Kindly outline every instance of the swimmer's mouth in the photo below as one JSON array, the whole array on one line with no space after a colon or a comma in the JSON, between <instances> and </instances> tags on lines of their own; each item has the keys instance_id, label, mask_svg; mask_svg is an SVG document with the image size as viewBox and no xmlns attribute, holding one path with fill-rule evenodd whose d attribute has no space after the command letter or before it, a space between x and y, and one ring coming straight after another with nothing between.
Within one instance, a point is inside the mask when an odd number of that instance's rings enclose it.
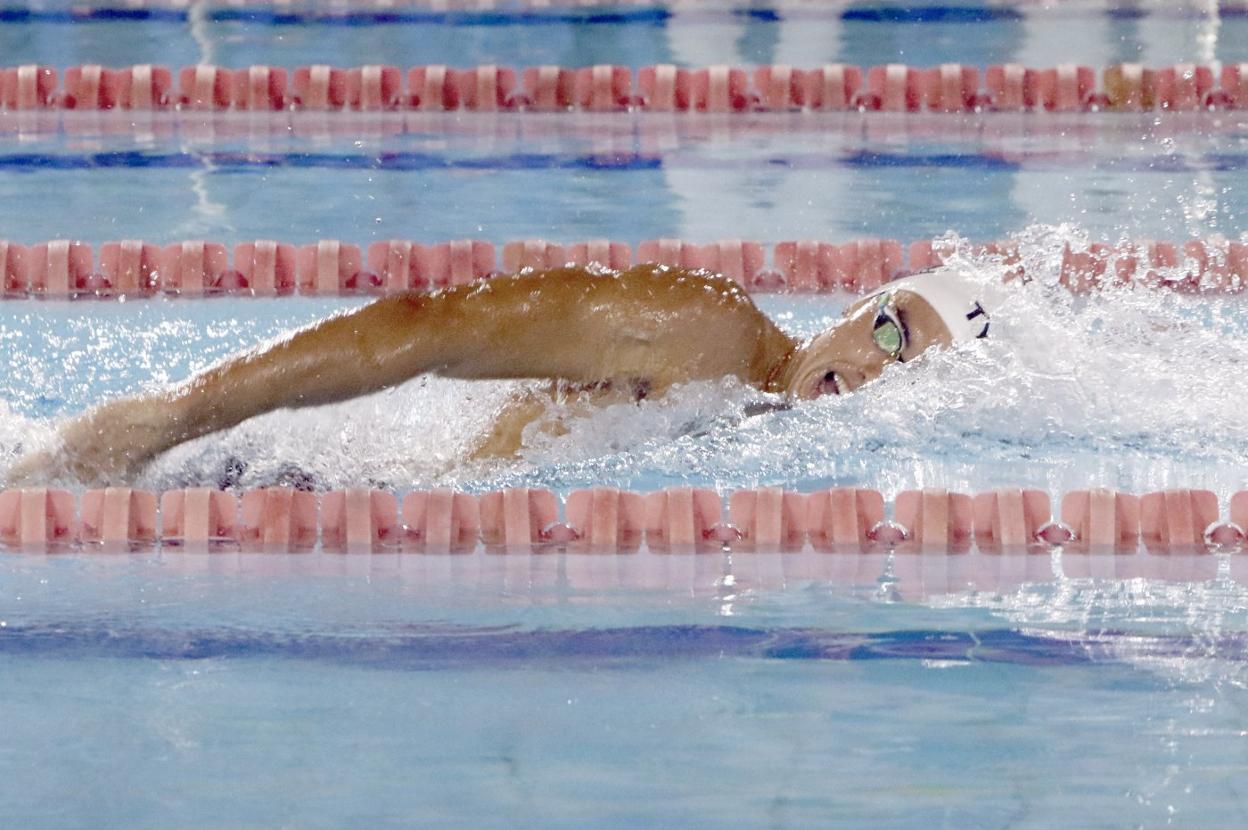
<instances>
[{"instance_id":1,"label":"swimmer's mouth","mask_svg":"<svg viewBox=\"0 0 1248 830\"><path fill-rule=\"evenodd\" d=\"M828 394L833 394L838 395L842 394L839 377L835 371L828 371L823 376L816 384L814 389L815 397L819 397Z\"/></svg>"}]
</instances>

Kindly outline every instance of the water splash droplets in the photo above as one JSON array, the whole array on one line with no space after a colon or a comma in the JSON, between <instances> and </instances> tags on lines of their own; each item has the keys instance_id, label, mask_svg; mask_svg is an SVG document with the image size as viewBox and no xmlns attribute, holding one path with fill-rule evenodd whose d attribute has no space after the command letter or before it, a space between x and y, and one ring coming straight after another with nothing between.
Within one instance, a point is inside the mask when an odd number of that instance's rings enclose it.
<instances>
[{"instance_id":1,"label":"water splash droplets","mask_svg":"<svg viewBox=\"0 0 1248 830\"><path fill-rule=\"evenodd\" d=\"M640 490L682 483L726 487L778 484L805 489L843 484L894 490L928 485L970 490L1025 484L1057 491L1099 485L1141 490L1178 486L1211 487L1223 494L1240 487L1248 446L1241 378L1248 361L1248 323L1240 297L1189 296L1126 286L1083 297L1071 295L1058 281L1063 246L1087 243L1078 226L1035 226L1016 237L1029 282L1000 285L1001 262L960 249L954 260L981 281L992 316L992 338L895 366L859 392L778 409L779 401L733 381L689 383L656 400L616 404L584 417L567 417L562 435L533 429L520 458L469 463L471 448L517 385L419 379L392 391L322 409L277 412L170 452L147 471L139 483L155 488L199 484L246 487L296 480L321 488L366 484L396 488L451 486L473 489L528 483L565 489L607 482ZM315 304L283 318L255 300L230 305L228 326L205 304L193 307L204 319L177 319L159 303L100 308L90 325L67 318L47 324L57 346L24 346L10 362L0 416L0 460L12 455L17 445L50 437L49 415L68 414L121 389L140 388L154 376L178 378L224 354L326 313ZM808 336L833 323L847 298L763 297L759 303L794 334ZM59 349L83 349L91 358L64 366L55 355ZM36 320L16 312L11 332Z\"/></svg>"}]
</instances>

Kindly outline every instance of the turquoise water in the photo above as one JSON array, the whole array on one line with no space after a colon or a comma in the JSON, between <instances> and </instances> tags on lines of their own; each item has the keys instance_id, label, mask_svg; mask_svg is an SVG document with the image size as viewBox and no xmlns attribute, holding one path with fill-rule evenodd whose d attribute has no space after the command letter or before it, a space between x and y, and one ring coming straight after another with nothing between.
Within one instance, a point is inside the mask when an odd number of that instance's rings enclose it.
<instances>
[{"instance_id":1,"label":"turquoise water","mask_svg":"<svg viewBox=\"0 0 1248 830\"><path fill-rule=\"evenodd\" d=\"M307 242L330 237L364 244L377 239L406 238L427 241L474 237L496 242L533 236L563 241L608 237L631 243L654 238L846 241L869 236L914 240L953 231L974 242L1003 238L1036 224L1063 225L1097 240L1240 237L1246 198L1238 184L1248 167L1248 121L1242 111L1215 114L1117 115L1004 114L956 118L919 114L791 114L671 117L660 114L456 114L252 116L240 112L207 120L195 113L157 115L135 128L124 114L66 114L64 125L75 133L0 131L0 197L29 208L6 217L5 237L27 243L52 238L77 238L94 244L127 236L157 242L201 237L229 243L260 238ZM302 200L298 223L288 217L290 200Z\"/></svg>"},{"instance_id":2,"label":"turquoise water","mask_svg":"<svg viewBox=\"0 0 1248 830\"><path fill-rule=\"evenodd\" d=\"M4 812L26 826L380 826L802 826L832 822L855 826L1127 826L1232 824L1243 818L1236 773L1243 760L1244 588L1222 572L1194 569L1180 582L1072 579L998 556L975 565L939 557L888 567L884 557L630 557L365 557L265 556L4 558L5 628L1 639ZM954 576L980 569L976 591ZM1001 576L1005 561L1026 584Z\"/></svg>"},{"instance_id":3,"label":"turquoise water","mask_svg":"<svg viewBox=\"0 0 1248 830\"><path fill-rule=\"evenodd\" d=\"M169 551L134 556L0 554L0 822L7 827L1086 827L1242 825L1248 556L727 555L184 555ZM635 117L157 118L135 126L113 118L0 118L0 190L6 239L248 240L515 238L855 239L861 236L1015 238L1035 282L999 297L992 341L897 368L858 394L750 417L760 394L729 384L691 384L662 401L608 409L502 463L468 465L467 448L512 387L429 380L332 408L270 415L167 454L140 475L142 487L269 484L295 468L324 488L371 482L396 490L442 484L476 491L518 483L567 490L600 482L646 490L670 484L874 488L1038 486L1044 489L1210 487L1223 499L1248 485L1240 374L1248 358L1243 300L1123 291L1074 300L1056 284L1063 245L1124 239L1244 239L1248 124L1241 113L1176 117ZM244 18L209 11L109 21L48 10L0 17L6 60L197 63L536 62L991 62L1245 60L1242 12L1162 4L928 5L852 4L783 7L623 7L610 12L411 15L388 22ZM232 300L109 303L0 301L0 467L101 398L177 381L214 360L361 300ZM759 299L784 328L805 336L833 322L847 297ZM964 253L961 264L988 282L1001 266Z\"/></svg>"},{"instance_id":4,"label":"turquoise water","mask_svg":"<svg viewBox=\"0 0 1248 830\"><path fill-rule=\"evenodd\" d=\"M147 19L116 20L125 3L40 4L24 19L8 16L0 42L10 64L37 62L61 66L74 63L131 64L140 53L146 62L185 65L202 52L214 63L230 66L369 63L474 65L482 62L514 65L615 63L635 66L671 62L816 65L831 62L871 65L902 59L917 66L956 62L982 65L1015 61L1036 65L1071 62L1104 64L1135 60L1163 64L1194 60L1192 45L1212 35L1209 59L1236 61L1248 60L1248 15L1235 3L1090 2L1081 0L1048 7L1041 4L950 1L909 4L853 0L821 4L732 2L608 5L526 10L519 4L500 4L500 9L440 11L423 2L382 7L377 4L293 3L251 5L253 12L223 4L149 15ZM71 17L65 9L99 7L104 13Z\"/></svg>"}]
</instances>

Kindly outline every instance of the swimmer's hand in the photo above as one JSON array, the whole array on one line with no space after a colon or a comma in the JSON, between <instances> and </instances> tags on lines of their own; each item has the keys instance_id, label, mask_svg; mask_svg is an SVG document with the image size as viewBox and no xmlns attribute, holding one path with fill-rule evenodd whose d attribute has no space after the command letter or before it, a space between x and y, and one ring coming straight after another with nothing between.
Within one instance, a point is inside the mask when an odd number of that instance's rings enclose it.
<instances>
[{"instance_id":1,"label":"swimmer's hand","mask_svg":"<svg viewBox=\"0 0 1248 830\"><path fill-rule=\"evenodd\" d=\"M25 487L74 482L87 486L105 486L130 482L136 472L172 443L167 437L177 425L170 402L162 397L124 399L108 402L69 422L60 431L59 448L31 453L18 460L6 475L5 487Z\"/></svg>"}]
</instances>

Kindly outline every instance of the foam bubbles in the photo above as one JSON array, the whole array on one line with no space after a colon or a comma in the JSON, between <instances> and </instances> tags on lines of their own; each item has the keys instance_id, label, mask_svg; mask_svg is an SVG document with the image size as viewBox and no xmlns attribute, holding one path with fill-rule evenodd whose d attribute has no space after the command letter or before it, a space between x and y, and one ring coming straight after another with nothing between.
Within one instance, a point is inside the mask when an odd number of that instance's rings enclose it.
<instances>
[{"instance_id":1,"label":"foam bubbles","mask_svg":"<svg viewBox=\"0 0 1248 830\"><path fill-rule=\"evenodd\" d=\"M159 489L203 484L243 488L283 484L320 490L364 485L390 489L453 483L471 451L474 439L488 427L491 416L514 391L515 384L470 384L435 378L419 378L399 387L356 400L312 409L279 411L258 417L222 434L197 440L168 452L145 471L140 483Z\"/></svg>"},{"instance_id":2,"label":"foam bubbles","mask_svg":"<svg viewBox=\"0 0 1248 830\"><path fill-rule=\"evenodd\" d=\"M55 438L55 427L53 421L28 418L18 413L5 401L0 398L0 474L10 466L17 458L26 453L49 449L53 445Z\"/></svg>"}]
</instances>

